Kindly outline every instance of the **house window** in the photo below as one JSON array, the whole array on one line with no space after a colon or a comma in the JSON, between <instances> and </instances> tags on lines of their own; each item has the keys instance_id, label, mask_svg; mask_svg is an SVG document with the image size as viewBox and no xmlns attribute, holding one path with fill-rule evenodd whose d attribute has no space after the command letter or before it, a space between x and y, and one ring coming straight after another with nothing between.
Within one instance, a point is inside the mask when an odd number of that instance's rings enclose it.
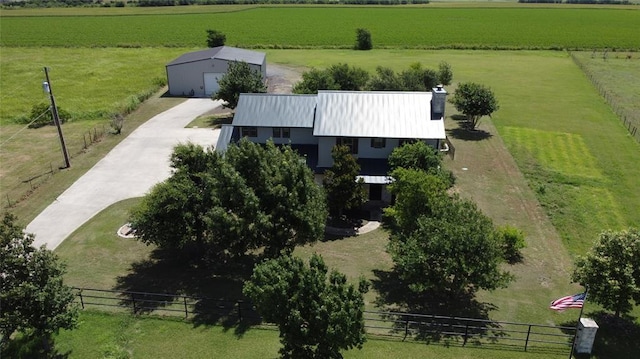
<instances>
[{"instance_id":1,"label":"house window","mask_svg":"<svg viewBox=\"0 0 640 359\"><path fill-rule=\"evenodd\" d=\"M273 130L273 138L290 138L290 128L278 128L274 127Z\"/></svg>"},{"instance_id":2,"label":"house window","mask_svg":"<svg viewBox=\"0 0 640 359\"><path fill-rule=\"evenodd\" d=\"M371 141L371 147L374 148L382 148L386 147L386 139L382 138L372 138Z\"/></svg>"},{"instance_id":3,"label":"house window","mask_svg":"<svg viewBox=\"0 0 640 359\"><path fill-rule=\"evenodd\" d=\"M349 147L351 154L358 154L358 140L357 138L349 137L338 137L336 141L336 145L345 146Z\"/></svg>"},{"instance_id":4,"label":"house window","mask_svg":"<svg viewBox=\"0 0 640 359\"><path fill-rule=\"evenodd\" d=\"M244 137L257 137L257 127L253 126L249 127L241 127L241 136Z\"/></svg>"}]
</instances>

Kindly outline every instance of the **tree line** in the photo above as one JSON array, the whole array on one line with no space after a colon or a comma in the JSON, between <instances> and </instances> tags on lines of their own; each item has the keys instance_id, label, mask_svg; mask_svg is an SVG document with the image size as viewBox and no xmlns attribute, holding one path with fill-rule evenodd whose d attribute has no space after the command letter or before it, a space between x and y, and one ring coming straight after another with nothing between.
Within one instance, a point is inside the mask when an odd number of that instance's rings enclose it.
<instances>
[{"instance_id":1,"label":"tree line","mask_svg":"<svg viewBox=\"0 0 640 359\"><path fill-rule=\"evenodd\" d=\"M361 5L397 5L420 4L428 4L430 0L322 0L113 0L24 0L20 1L12 1L3 3L1 7L10 8L22 7L26 8L69 7L124 7L126 6L143 7L182 6L195 5L231 5L274 4L338 4Z\"/></svg>"}]
</instances>

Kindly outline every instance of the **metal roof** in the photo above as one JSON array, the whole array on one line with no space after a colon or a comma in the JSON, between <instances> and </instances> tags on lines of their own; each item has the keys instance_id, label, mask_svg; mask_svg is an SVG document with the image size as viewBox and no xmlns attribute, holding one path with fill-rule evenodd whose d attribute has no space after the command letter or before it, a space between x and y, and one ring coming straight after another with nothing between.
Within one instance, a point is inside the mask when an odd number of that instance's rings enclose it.
<instances>
[{"instance_id":1,"label":"metal roof","mask_svg":"<svg viewBox=\"0 0 640 359\"><path fill-rule=\"evenodd\" d=\"M233 132L234 127L231 125L223 125L222 124L221 129L215 148L216 152L221 153L225 152L230 142Z\"/></svg>"},{"instance_id":2,"label":"metal roof","mask_svg":"<svg viewBox=\"0 0 640 359\"><path fill-rule=\"evenodd\" d=\"M316 120L313 136L369 137L394 138L444 139L446 137L443 119L431 120L431 92L381 92L318 91Z\"/></svg>"},{"instance_id":3,"label":"metal roof","mask_svg":"<svg viewBox=\"0 0 640 359\"><path fill-rule=\"evenodd\" d=\"M243 61L252 64L260 65L264 62L266 55L265 53L248 50L239 48L223 46L221 50L216 54L215 58L224 60L233 61Z\"/></svg>"},{"instance_id":4,"label":"metal roof","mask_svg":"<svg viewBox=\"0 0 640 359\"><path fill-rule=\"evenodd\" d=\"M257 52L243 49L225 46L221 46L212 48L204 50L186 53L175 59L165 66L170 66L211 59L218 59L232 61L243 61L252 64L262 65L267 54L261 52Z\"/></svg>"},{"instance_id":5,"label":"metal roof","mask_svg":"<svg viewBox=\"0 0 640 359\"><path fill-rule=\"evenodd\" d=\"M312 128L314 123L314 117L317 95L268 94L248 93L240 94L233 121L234 126L288 127L297 128Z\"/></svg>"}]
</instances>

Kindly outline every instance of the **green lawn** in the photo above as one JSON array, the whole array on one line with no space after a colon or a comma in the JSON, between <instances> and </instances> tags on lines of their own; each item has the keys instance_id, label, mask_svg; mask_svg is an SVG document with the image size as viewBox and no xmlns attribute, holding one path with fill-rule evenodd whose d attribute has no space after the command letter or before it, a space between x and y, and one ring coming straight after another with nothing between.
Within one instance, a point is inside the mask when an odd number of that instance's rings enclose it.
<instances>
[{"instance_id":1,"label":"green lawn","mask_svg":"<svg viewBox=\"0 0 640 359\"><path fill-rule=\"evenodd\" d=\"M124 314L110 314L86 311L81 313L79 326L76 330L61 332L55 339L58 353L63 354L68 353L70 358L97 358L101 357L118 358L205 358L275 358L280 347L277 330L253 328L239 336L218 326L202 327L194 327L192 323L174 319L161 319L149 317L134 317ZM566 357L566 355L548 354L538 352L526 353L522 351L502 350L469 347L463 348L456 344L446 346L437 344L427 345L420 343L369 338L361 350L355 349L343 352L345 358L454 358L459 359L470 358L522 358L551 359Z\"/></svg>"}]
</instances>

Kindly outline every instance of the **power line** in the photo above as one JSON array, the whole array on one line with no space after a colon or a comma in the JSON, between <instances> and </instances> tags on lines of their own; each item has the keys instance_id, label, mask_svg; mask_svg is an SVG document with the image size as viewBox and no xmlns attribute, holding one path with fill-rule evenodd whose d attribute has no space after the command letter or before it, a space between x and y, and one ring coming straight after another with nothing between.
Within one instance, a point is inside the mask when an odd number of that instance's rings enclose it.
<instances>
[{"instance_id":1,"label":"power line","mask_svg":"<svg viewBox=\"0 0 640 359\"><path fill-rule=\"evenodd\" d=\"M13 138L26 129L32 124L39 119L50 110L49 108L43 112L30 122L24 127L14 134L9 138L1 143L0 142L0 146L1 146L13 139Z\"/></svg>"}]
</instances>

